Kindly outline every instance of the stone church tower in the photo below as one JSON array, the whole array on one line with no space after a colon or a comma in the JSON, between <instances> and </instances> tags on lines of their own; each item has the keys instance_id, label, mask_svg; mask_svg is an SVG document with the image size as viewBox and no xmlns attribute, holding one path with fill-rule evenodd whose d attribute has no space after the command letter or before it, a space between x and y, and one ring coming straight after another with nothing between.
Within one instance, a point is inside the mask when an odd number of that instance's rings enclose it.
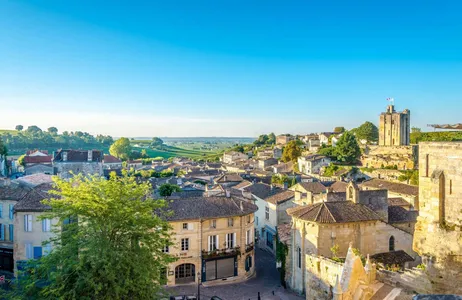
<instances>
[{"instance_id":1,"label":"stone church tower","mask_svg":"<svg viewBox=\"0 0 462 300\"><path fill-rule=\"evenodd\" d=\"M385 112L380 115L379 138L379 146L401 146L410 144L410 112L407 108L402 112L396 112L394 106L395 105L389 105L386 112Z\"/></svg>"}]
</instances>

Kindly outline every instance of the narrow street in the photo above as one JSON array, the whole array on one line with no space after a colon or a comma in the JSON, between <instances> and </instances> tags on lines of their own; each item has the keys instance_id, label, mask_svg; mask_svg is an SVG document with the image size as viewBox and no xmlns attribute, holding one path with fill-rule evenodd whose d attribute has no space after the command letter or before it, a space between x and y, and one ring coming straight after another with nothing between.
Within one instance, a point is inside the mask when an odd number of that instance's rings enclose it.
<instances>
[{"instance_id":1,"label":"narrow street","mask_svg":"<svg viewBox=\"0 0 462 300\"><path fill-rule=\"evenodd\" d=\"M300 300L304 298L294 294L285 289L280 285L279 274L275 265L274 257L265 251L256 248L256 269L257 273L256 277L252 278L245 282L207 287L201 286L200 290L201 294L201 300L208 300L213 296L217 296L225 300L258 300L258 292L260 292L261 300L269 299L292 300ZM196 295L197 291L197 285L189 285L178 287L168 288L168 292L172 295Z\"/></svg>"}]
</instances>

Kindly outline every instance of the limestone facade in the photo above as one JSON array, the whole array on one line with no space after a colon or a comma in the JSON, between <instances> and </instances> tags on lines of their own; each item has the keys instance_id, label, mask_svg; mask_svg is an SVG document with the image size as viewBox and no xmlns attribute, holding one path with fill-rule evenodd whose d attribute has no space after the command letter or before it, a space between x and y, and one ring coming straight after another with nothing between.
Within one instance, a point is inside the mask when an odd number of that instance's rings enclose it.
<instances>
[{"instance_id":1,"label":"limestone facade","mask_svg":"<svg viewBox=\"0 0 462 300\"><path fill-rule=\"evenodd\" d=\"M419 156L419 191L420 215L417 220L414 236L414 248L423 258L432 282L429 292L434 293L449 293L462 294L462 245L462 142L424 142L419 144L420 151Z\"/></svg>"},{"instance_id":2,"label":"limestone facade","mask_svg":"<svg viewBox=\"0 0 462 300\"><path fill-rule=\"evenodd\" d=\"M386 167L392 167L396 166L398 170L406 170L415 169L418 165L418 145L406 146L401 145L399 146L373 146L367 145L360 159L363 167L372 168L378 169Z\"/></svg>"},{"instance_id":3,"label":"limestone facade","mask_svg":"<svg viewBox=\"0 0 462 300\"><path fill-rule=\"evenodd\" d=\"M396 112L394 106L395 105L389 105L386 112L385 112L380 115L379 136L379 146L393 146L410 145L410 111L406 109L402 112Z\"/></svg>"}]
</instances>

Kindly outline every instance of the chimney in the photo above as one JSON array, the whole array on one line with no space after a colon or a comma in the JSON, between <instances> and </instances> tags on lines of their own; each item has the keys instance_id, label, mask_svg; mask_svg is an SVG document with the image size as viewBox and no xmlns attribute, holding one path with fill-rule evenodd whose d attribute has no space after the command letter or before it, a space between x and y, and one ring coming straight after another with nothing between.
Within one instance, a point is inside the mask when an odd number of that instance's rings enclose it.
<instances>
[{"instance_id":1,"label":"chimney","mask_svg":"<svg viewBox=\"0 0 462 300\"><path fill-rule=\"evenodd\" d=\"M92 162L93 160L93 150L88 150L88 162Z\"/></svg>"},{"instance_id":2,"label":"chimney","mask_svg":"<svg viewBox=\"0 0 462 300\"><path fill-rule=\"evenodd\" d=\"M231 197L231 193L229 189L226 189L225 192L227 198L230 198Z\"/></svg>"},{"instance_id":3,"label":"chimney","mask_svg":"<svg viewBox=\"0 0 462 300\"><path fill-rule=\"evenodd\" d=\"M68 156L68 155L67 151L62 151L62 160L63 162L67 162Z\"/></svg>"}]
</instances>

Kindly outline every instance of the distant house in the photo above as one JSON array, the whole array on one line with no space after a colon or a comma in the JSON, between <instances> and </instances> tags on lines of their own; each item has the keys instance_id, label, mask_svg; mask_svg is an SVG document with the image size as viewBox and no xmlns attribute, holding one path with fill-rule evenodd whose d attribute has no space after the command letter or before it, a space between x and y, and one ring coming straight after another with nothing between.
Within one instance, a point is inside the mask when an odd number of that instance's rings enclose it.
<instances>
[{"instance_id":1,"label":"distant house","mask_svg":"<svg viewBox=\"0 0 462 300\"><path fill-rule=\"evenodd\" d=\"M274 158L269 158L267 159L263 159L258 161L258 167L260 170L264 170L268 167L278 164L278 160Z\"/></svg>"},{"instance_id":2,"label":"distant house","mask_svg":"<svg viewBox=\"0 0 462 300\"><path fill-rule=\"evenodd\" d=\"M285 135L278 135L276 138L276 144L280 145L284 145L293 140L295 140L295 138L294 136L287 134L283 134Z\"/></svg>"},{"instance_id":3,"label":"distant house","mask_svg":"<svg viewBox=\"0 0 462 300\"><path fill-rule=\"evenodd\" d=\"M121 169L122 167L122 161L116 157L111 155L104 155L103 162L103 168L106 169Z\"/></svg>"},{"instance_id":4,"label":"distant house","mask_svg":"<svg viewBox=\"0 0 462 300\"><path fill-rule=\"evenodd\" d=\"M278 174L284 173L288 173L293 171L293 162L288 162L286 163L280 163L276 165L273 165L272 168L273 173Z\"/></svg>"},{"instance_id":5,"label":"distant house","mask_svg":"<svg viewBox=\"0 0 462 300\"><path fill-rule=\"evenodd\" d=\"M362 183L360 186L363 190L380 190L387 189L389 198L400 198L407 202L410 210L419 210L419 187L402 183L398 183L380 179L372 179ZM405 206L404 204L399 206Z\"/></svg>"},{"instance_id":6,"label":"distant house","mask_svg":"<svg viewBox=\"0 0 462 300\"><path fill-rule=\"evenodd\" d=\"M231 187L236 185L243 181L243 179L240 175L236 174L224 174L215 179L215 183L225 187Z\"/></svg>"},{"instance_id":7,"label":"distant house","mask_svg":"<svg viewBox=\"0 0 462 300\"><path fill-rule=\"evenodd\" d=\"M315 139L310 139L308 142L308 150L311 152L317 152L319 149L321 144L319 139L317 138Z\"/></svg>"},{"instance_id":8,"label":"distant house","mask_svg":"<svg viewBox=\"0 0 462 300\"><path fill-rule=\"evenodd\" d=\"M143 161L141 160L130 160L128 161L127 162L127 168L129 169L134 168L132 169L136 170L142 167L143 165Z\"/></svg>"},{"instance_id":9,"label":"distant house","mask_svg":"<svg viewBox=\"0 0 462 300\"><path fill-rule=\"evenodd\" d=\"M331 140L331 144L334 148L336 146L338 141L343 134L340 134L333 136Z\"/></svg>"},{"instance_id":10,"label":"distant house","mask_svg":"<svg viewBox=\"0 0 462 300\"><path fill-rule=\"evenodd\" d=\"M303 156L298 158L298 165L300 172L307 175L318 174L320 173L321 168L327 166L331 161L331 159L325 156L319 155L311 155L307 156Z\"/></svg>"},{"instance_id":11,"label":"distant house","mask_svg":"<svg viewBox=\"0 0 462 300\"><path fill-rule=\"evenodd\" d=\"M223 158L222 159L224 164L230 164L237 161L242 160L246 160L249 158L247 154L242 153L235 151L231 151L223 154Z\"/></svg>"},{"instance_id":12,"label":"distant house","mask_svg":"<svg viewBox=\"0 0 462 300\"><path fill-rule=\"evenodd\" d=\"M98 175L103 176L103 155L102 151L96 150L59 150L55 155L53 159L53 165L55 173L62 178L66 179L70 178L75 175L79 174L83 174L84 176L91 175Z\"/></svg>"},{"instance_id":13,"label":"distant house","mask_svg":"<svg viewBox=\"0 0 462 300\"><path fill-rule=\"evenodd\" d=\"M327 145L329 144L329 137L334 134L333 133L327 132L322 132L324 133L320 133L318 137L320 141L321 146L322 144Z\"/></svg>"},{"instance_id":14,"label":"distant house","mask_svg":"<svg viewBox=\"0 0 462 300\"><path fill-rule=\"evenodd\" d=\"M52 160L53 156L52 155L48 155L48 151L40 151L37 150L33 151L28 151L24 158L24 175L30 175L39 173L48 174L53 174Z\"/></svg>"}]
</instances>

